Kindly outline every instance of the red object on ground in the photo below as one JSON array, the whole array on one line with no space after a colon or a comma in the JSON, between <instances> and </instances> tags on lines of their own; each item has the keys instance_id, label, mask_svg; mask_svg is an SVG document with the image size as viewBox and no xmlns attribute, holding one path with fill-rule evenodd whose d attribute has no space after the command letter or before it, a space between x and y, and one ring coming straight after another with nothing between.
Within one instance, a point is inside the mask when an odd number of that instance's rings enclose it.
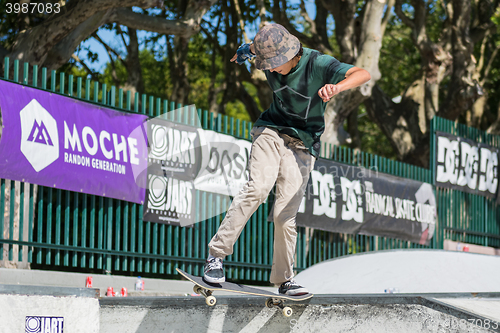
<instances>
[{"instance_id":1,"label":"red object on ground","mask_svg":"<svg viewBox=\"0 0 500 333\"><path fill-rule=\"evenodd\" d=\"M107 291L106 296L115 296L115 294L113 288L114 287L108 287Z\"/></svg>"},{"instance_id":2,"label":"red object on ground","mask_svg":"<svg viewBox=\"0 0 500 333\"><path fill-rule=\"evenodd\" d=\"M92 288L92 276L87 276L86 281L86 287L88 288Z\"/></svg>"}]
</instances>

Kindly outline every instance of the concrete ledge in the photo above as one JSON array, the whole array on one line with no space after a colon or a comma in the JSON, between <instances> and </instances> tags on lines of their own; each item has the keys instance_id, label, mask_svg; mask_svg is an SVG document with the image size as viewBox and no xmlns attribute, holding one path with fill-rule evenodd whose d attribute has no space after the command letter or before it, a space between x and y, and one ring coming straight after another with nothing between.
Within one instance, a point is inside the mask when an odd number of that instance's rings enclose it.
<instances>
[{"instance_id":1,"label":"concrete ledge","mask_svg":"<svg viewBox=\"0 0 500 333\"><path fill-rule=\"evenodd\" d=\"M265 297L239 295L231 296L217 295L217 304L213 307L207 306L203 297L156 297L104 298L100 299L101 317L101 332L123 332L146 333L161 332L160 327L168 327L169 332L205 332L209 331L250 332L338 332L346 331L357 332L438 332L442 331L465 332L500 332L494 320L482 315L447 304L445 300L500 300L500 293L482 294L461 293L461 294L423 294L337 295L317 295L311 299L299 302L287 301L286 305L291 307L295 313L289 318L284 317L279 310L266 308ZM491 323L488 327L482 326L485 322Z\"/></svg>"},{"instance_id":2,"label":"concrete ledge","mask_svg":"<svg viewBox=\"0 0 500 333\"><path fill-rule=\"evenodd\" d=\"M100 293L99 289L89 288L74 288L62 287L40 286L12 285L8 284L0 284L0 294L19 295L24 295L31 296L29 295L50 296L68 296L100 298Z\"/></svg>"},{"instance_id":3,"label":"concrete ledge","mask_svg":"<svg viewBox=\"0 0 500 333\"><path fill-rule=\"evenodd\" d=\"M133 291L137 277L131 277L112 275L81 273L60 272L56 271L30 270L12 269L0 268L0 283L4 284L17 285L51 286L75 288L84 288L86 284L86 278L91 275L93 279L93 288L99 289L101 297L105 295L108 287L113 287L115 291L119 292L123 287L127 288L129 295L138 295L142 294L146 295L181 296L192 293L192 283L188 281L171 280L152 278L142 278L145 282L145 291Z\"/></svg>"},{"instance_id":4,"label":"concrete ledge","mask_svg":"<svg viewBox=\"0 0 500 333\"><path fill-rule=\"evenodd\" d=\"M443 294L437 292L432 294L370 294L348 295L316 295L312 298L302 301L286 301L287 304L296 305L302 304L321 305L356 305L360 304L373 305L404 304L419 304L424 305L430 302L434 303L434 299L462 299L483 298L500 299L500 293L483 293L479 294L473 293ZM101 306L136 306L151 307L179 305L183 304L196 305L205 304L205 299L201 296L187 296L183 297L128 297L124 298L116 297L107 297L101 298L99 302ZM232 293L232 295L221 295L216 292L213 294L217 299L217 304L239 305L256 304L261 304L268 297L239 295Z\"/></svg>"}]
</instances>

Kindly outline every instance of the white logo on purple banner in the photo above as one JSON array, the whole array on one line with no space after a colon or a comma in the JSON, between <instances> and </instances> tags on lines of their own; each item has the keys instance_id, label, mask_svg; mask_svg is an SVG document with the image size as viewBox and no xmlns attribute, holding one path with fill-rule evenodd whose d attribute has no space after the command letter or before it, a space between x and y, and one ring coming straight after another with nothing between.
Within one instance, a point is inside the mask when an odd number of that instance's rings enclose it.
<instances>
[{"instance_id":1,"label":"white logo on purple banner","mask_svg":"<svg viewBox=\"0 0 500 333\"><path fill-rule=\"evenodd\" d=\"M21 129L21 151L34 169L38 172L44 169L59 158L59 140L56 120L52 116L47 110L40 105L37 100L33 99L20 111Z\"/></svg>"},{"instance_id":2,"label":"white logo on purple banner","mask_svg":"<svg viewBox=\"0 0 500 333\"><path fill-rule=\"evenodd\" d=\"M63 317L48 317L30 316L26 316L25 323L25 333L43 333L47 332L54 333L63 333L63 329L64 319Z\"/></svg>"}]
</instances>

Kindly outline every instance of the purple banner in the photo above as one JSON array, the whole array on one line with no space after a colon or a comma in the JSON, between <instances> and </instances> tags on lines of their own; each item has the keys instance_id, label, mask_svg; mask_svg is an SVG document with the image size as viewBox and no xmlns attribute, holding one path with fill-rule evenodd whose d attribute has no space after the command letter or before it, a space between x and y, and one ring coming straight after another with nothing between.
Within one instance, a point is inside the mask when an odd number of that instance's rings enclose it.
<instances>
[{"instance_id":1,"label":"purple banner","mask_svg":"<svg viewBox=\"0 0 500 333\"><path fill-rule=\"evenodd\" d=\"M141 171L147 169L147 155L146 134L143 130L143 123L148 119L145 115L122 113L52 93L0 80L0 113L3 123L3 131L0 138L0 178L22 181L55 188L114 198L143 204L146 190L138 185L146 182L146 173Z\"/></svg>"}]
</instances>

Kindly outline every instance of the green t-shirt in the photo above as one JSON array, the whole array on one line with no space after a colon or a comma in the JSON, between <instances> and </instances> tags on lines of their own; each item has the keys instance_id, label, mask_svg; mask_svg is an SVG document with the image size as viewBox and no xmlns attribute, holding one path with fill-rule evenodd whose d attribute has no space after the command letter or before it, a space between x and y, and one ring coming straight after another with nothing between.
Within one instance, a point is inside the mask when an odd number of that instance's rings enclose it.
<instances>
[{"instance_id":1,"label":"green t-shirt","mask_svg":"<svg viewBox=\"0 0 500 333\"><path fill-rule=\"evenodd\" d=\"M304 48L303 53L297 65L286 75L282 75L276 72L264 71L269 85L273 91L273 101L268 109L259 117L254 126L265 126L277 129L281 133L301 139L313 156L318 157L320 150L320 137L325 128L324 115L326 105L318 95L318 90L328 83L336 84L344 79L347 71L354 66L342 63L333 57L321 53L315 50Z\"/></svg>"}]
</instances>

